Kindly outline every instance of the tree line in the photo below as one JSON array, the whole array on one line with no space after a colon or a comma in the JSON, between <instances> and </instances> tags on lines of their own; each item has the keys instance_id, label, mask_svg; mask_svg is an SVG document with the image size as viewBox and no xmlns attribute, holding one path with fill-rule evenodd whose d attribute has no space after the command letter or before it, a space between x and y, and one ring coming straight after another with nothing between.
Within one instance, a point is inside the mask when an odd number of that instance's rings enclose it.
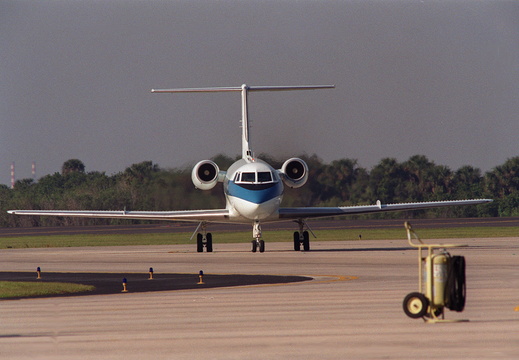
<instances>
[{"instance_id":1,"label":"tree line","mask_svg":"<svg viewBox=\"0 0 519 360\"><path fill-rule=\"evenodd\" d=\"M378 200L385 203L485 198L495 199L493 203L477 206L464 206L415 211L406 213L389 213L368 215L372 217L488 217L519 216L519 157L510 158L503 164L483 174L480 169L470 166L464 166L454 171L445 166L436 164L423 155L416 155L401 163L393 158L384 158L369 170L360 166L356 160L347 158L325 163L316 155L301 155L302 159L308 164L310 172L307 184L299 189L286 188L282 206L339 206L373 204ZM5 213L10 209L73 210L135 210L150 211L199 209L224 207L225 201L221 184L209 191L196 190L191 181L191 168L163 169L150 160L134 164L119 173L111 175L96 171L87 172L82 160L72 159L64 163L61 171L43 177L36 181L29 179L17 180L13 189L0 184L0 227L87 225L121 223L121 220L15 216ZM212 159L224 170L236 160L224 155L218 155ZM277 168L281 168L282 161L264 154L258 156Z\"/></svg>"}]
</instances>

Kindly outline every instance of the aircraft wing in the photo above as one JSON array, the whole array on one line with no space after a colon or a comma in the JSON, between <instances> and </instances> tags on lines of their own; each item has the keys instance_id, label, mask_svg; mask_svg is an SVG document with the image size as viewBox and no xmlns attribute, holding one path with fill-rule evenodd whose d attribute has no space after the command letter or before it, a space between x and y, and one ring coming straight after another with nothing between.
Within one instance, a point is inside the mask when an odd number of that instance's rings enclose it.
<instances>
[{"instance_id":1,"label":"aircraft wing","mask_svg":"<svg viewBox=\"0 0 519 360\"><path fill-rule=\"evenodd\" d=\"M105 211L49 210L9 210L8 214L21 215L50 216L97 218L131 219L144 220L181 221L201 222L199 221L216 222L230 222L228 209L211 209L209 210L158 211ZM302 207L280 208L278 221L283 221L295 219L326 217L345 215L352 215L381 212L413 210L440 207L463 205L476 205L493 201L489 199L475 199L473 200L464 200L442 201L409 203L389 204L382 204L378 201L376 205L349 206L343 207Z\"/></svg>"},{"instance_id":2,"label":"aircraft wing","mask_svg":"<svg viewBox=\"0 0 519 360\"><path fill-rule=\"evenodd\" d=\"M173 211L79 211L57 210L9 210L8 213L16 215L56 216L71 217L100 218L129 219L150 220L164 220L189 221L198 222L202 221L219 222L228 222L229 212L227 209L212 209L210 210L195 210Z\"/></svg>"},{"instance_id":3,"label":"aircraft wing","mask_svg":"<svg viewBox=\"0 0 519 360\"><path fill-rule=\"evenodd\" d=\"M391 204L381 204L378 200L376 205L347 206L345 207L303 207L281 208L279 210L279 219L283 220L308 218L327 217L345 215L352 215L372 213L394 211L399 211L423 209L441 207L463 205L476 205L491 202L491 199L474 199L472 200L463 200L441 201Z\"/></svg>"}]
</instances>

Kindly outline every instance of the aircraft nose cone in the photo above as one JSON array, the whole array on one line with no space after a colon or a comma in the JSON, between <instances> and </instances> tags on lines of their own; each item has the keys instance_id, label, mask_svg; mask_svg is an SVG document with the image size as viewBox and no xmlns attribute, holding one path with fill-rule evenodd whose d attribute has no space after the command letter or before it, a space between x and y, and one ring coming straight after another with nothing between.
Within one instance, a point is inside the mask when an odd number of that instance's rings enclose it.
<instances>
[{"instance_id":1,"label":"aircraft nose cone","mask_svg":"<svg viewBox=\"0 0 519 360\"><path fill-rule=\"evenodd\" d=\"M238 201L234 204L236 210L244 217L248 219L255 220L261 220L269 217L276 209L275 204L267 202L259 204L254 203L241 200L242 201Z\"/></svg>"}]
</instances>

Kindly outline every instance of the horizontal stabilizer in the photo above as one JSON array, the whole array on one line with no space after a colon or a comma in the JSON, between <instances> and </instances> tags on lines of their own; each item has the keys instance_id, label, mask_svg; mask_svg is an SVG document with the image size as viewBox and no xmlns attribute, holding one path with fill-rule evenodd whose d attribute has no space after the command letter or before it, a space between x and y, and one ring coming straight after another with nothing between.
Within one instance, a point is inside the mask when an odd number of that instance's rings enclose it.
<instances>
[{"instance_id":1,"label":"horizontal stabilizer","mask_svg":"<svg viewBox=\"0 0 519 360\"><path fill-rule=\"evenodd\" d=\"M244 85L233 87L215 87L193 88L161 89L152 89L151 93L189 93L212 92L241 92L242 102L242 159L248 159L253 157L253 153L250 147L249 140L248 100L247 97L249 92L260 91L279 91L302 90L311 90L335 88L335 85L306 85L284 86L250 86L243 84Z\"/></svg>"},{"instance_id":2,"label":"horizontal stabilizer","mask_svg":"<svg viewBox=\"0 0 519 360\"><path fill-rule=\"evenodd\" d=\"M307 85L285 86L248 86L244 84L244 85L236 87L216 87L194 88L163 89L152 89L151 92L154 93L171 93L194 92L239 92L245 89L248 91L278 91L301 90L313 90L320 89L335 88L335 85Z\"/></svg>"}]
</instances>

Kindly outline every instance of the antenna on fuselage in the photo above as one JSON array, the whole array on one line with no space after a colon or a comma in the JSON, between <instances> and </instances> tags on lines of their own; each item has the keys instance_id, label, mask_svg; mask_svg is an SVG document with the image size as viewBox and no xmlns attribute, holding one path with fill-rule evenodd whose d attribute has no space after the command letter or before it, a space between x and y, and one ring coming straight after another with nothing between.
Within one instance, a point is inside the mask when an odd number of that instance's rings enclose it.
<instances>
[{"instance_id":1,"label":"antenna on fuselage","mask_svg":"<svg viewBox=\"0 0 519 360\"><path fill-rule=\"evenodd\" d=\"M197 88L162 89L152 89L151 93L171 93L194 92L241 92L242 102L242 159L250 159L253 157L253 153L250 147L249 140L248 102L248 91L278 91L301 90L309 90L322 89L335 88L335 85L309 85L287 86L248 86L244 84L239 87L219 87Z\"/></svg>"}]
</instances>

